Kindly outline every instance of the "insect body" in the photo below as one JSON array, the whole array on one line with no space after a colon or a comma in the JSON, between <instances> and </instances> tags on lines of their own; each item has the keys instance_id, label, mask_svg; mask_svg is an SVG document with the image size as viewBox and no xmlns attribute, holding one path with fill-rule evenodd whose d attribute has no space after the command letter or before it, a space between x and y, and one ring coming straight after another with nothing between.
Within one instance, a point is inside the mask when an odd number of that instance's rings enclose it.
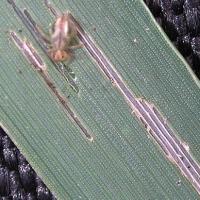
<instances>
[{"instance_id":1,"label":"insect body","mask_svg":"<svg viewBox=\"0 0 200 200\"><path fill-rule=\"evenodd\" d=\"M79 48L83 45L79 44L77 45L73 45L73 43L76 39L77 33L75 28L74 25L70 19L69 14L70 13L65 13L63 14L57 17L57 18L55 22L52 27L50 34L50 38L49 40L45 38L46 42L47 40L49 44L50 42L50 47L48 52L51 59L57 62L68 60L69 61L73 56L73 49Z\"/></svg>"},{"instance_id":2,"label":"insect body","mask_svg":"<svg viewBox=\"0 0 200 200\"><path fill-rule=\"evenodd\" d=\"M76 31L71 21L70 21L68 13L64 14L63 14L57 18L55 23L53 24L52 28L51 39L50 37L51 47L49 51L49 54L52 59L57 62L59 61L70 60L72 56L72 51L70 48L70 44L72 40L76 35Z\"/></svg>"}]
</instances>

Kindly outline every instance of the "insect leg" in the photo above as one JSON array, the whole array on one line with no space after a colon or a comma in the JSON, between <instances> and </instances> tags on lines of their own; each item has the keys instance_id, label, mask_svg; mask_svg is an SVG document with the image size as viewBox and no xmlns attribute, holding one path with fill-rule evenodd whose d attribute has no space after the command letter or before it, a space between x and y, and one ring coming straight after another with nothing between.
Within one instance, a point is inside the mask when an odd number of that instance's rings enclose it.
<instances>
[{"instance_id":1,"label":"insect leg","mask_svg":"<svg viewBox=\"0 0 200 200\"><path fill-rule=\"evenodd\" d=\"M73 50L80 48L83 48L84 46L82 43L80 44L74 45L69 47L68 49Z\"/></svg>"},{"instance_id":2,"label":"insect leg","mask_svg":"<svg viewBox=\"0 0 200 200\"><path fill-rule=\"evenodd\" d=\"M41 38L43 39L43 41L49 45L51 44L50 38L49 34L44 31L41 27L37 25L37 29L40 34Z\"/></svg>"},{"instance_id":3,"label":"insect leg","mask_svg":"<svg viewBox=\"0 0 200 200\"><path fill-rule=\"evenodd\" d=\"M29 13L25 8L24 10L24 14L35 29L36 30L38 34L41 38L46 44L50 45L51 41L50 43L50 39L49 34L45 33L43 29L42 31L42 28L37 24L36 23L33 19Z\"/></svg>"}]
</instances>

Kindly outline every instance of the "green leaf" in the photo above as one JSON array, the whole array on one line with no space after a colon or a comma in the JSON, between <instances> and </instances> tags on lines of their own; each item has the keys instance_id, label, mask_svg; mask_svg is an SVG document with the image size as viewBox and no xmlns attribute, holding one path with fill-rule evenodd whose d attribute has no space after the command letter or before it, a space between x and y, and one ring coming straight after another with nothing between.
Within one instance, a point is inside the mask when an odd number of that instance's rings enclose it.
<instances>
[{"instance_id":1,"label":"green leaf","mask_svg":"<svg viewBox=\"0 0 200 200\"><path fill-rule=\"evenodd\" d=\"M176 166L169 161L158 145L146 130L136 116L132 114L129 106L119 91L111 83L84 49L75 51L76 59L69 65L76 77L79 93L74 92L61 74L57 70L36 42L14 11L11 5L5 1L0 1L1 10L0 63L0 117L2 125L17 146L58 199L198 199L198 194L187 179L183 176ZM52 0L55 7L63 12L69 10L110 60L129 88L137 97L141 97L154 104L166 119L176 135L183 141L188 144L195 159L200 160L199 155L200 105L199 81L195 77L183 59L170 43L162 31L157 25L142 1L92 1ZM48 73L57 88L67 99L71 108L84 125L94 137L94 141L90 142L83 137L80 129L73 121L39 73L28 63L26 59L10 38L8 31L13 30L22 38L26 38L34 47L46 64ZM42 1L38 0L34 1L16 1L17 6L22 9L26 8L35 20L46 32L49 28L49 24L55 20Z\"/></svg>"}]
</instances>

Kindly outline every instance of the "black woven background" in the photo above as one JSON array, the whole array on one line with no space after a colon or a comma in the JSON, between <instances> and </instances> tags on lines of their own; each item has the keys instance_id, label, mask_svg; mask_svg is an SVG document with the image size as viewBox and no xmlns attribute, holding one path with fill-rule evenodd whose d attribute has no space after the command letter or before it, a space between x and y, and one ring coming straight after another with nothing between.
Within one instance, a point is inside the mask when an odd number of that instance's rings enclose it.
<instances>
[{"instance_id":1,"label":"black woven background","mask_svg":"<svg viewBox=\"0 0 200 200\"><path fill-rule=\"evenodd\" d=\"M155 17L158 22L162 27L171 40L185 58L196 74L199 79L200 77L200 0L144 0L147 5Z\"/></svg>"},{"instance_id":2,"label":"black woven background","mask_svg":"<svg viewBox=\"0 0 200 200\"><path fill-rule=\"evenodd\" d=\"M51 193L41 180L36 174L24 157L19 151L6 134L0 126L0 200L54 200L56 199Z\"/></svg>"}]
</instances>

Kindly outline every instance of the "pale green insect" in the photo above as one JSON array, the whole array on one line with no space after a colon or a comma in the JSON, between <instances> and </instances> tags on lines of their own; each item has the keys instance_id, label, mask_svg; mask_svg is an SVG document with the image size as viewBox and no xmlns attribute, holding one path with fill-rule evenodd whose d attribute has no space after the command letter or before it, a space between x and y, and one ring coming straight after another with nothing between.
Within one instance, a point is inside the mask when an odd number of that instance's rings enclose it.
<instances>
[{"instance_id":1,"label":"pale green insect","mask_svg":"<svg viewBox=\"0 0 200 200\"><path fill-rule=\"evenodd\" d=\"M56 19L50 31L50 37L48 37L44 36L45 41L50 44L49 45L48 53L52 60L56 62L67 61L69 61L73 56L73 51L74 49L82 47L82 44L78 44L74 45L73 43L76 39L77 42L77 32L72 21L70 19L69 12L60 15L57 15Z\"/></svg>"},{"instance_id":2,"label":"pale green insect","mask_svg":"<svg viewBox=\"0 0 200 200\"><path fill-rule=\"evenodd\" d=\"M74 49L74 46L71 46L71 42L74 37L76 37L76 31L71 21L70 21L68 13L65 13L58 17L52 27L52 31L50 41L51 47L49 50L49 54L53 61L54 60L56 62L64 61L66 60L70 60L72 57L73 56L72 49Z\"/></svg>"}]
</instances>

